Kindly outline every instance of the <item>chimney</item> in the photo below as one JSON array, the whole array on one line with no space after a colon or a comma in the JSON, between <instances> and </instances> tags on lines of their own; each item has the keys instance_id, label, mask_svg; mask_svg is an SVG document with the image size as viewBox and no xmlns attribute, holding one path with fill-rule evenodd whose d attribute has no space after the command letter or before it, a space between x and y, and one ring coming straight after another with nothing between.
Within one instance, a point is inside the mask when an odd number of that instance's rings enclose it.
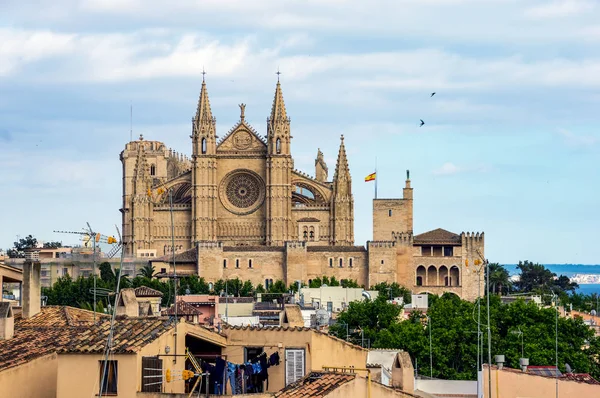
<instances>
[{"instance_id":1,"label":"chimney","mask_svg":"<svg viewBox=\"0 0 600 398\"><path fill-rule=\"evenodd\" d=\"M0 340L7 340L12 338L14 334L14 319L12 311L12 307L10 302L0 302Z\"/></svg>"},{"instance_id":2,"label":"chimney","mask_svg":"<svg viewBox=\"0 0 600 398\"><path fill-rule=\"evenodd\" d=\"M522 370L523 372L527 372L527 368L529 364L529 359L527 358L520 358L519 362Z\"/></svg>"},{"instance_id":3,"label":"chimney","mask_svg":"<svg viewBox=\"0 0 600 398\"><path fill-rule=\"evenodd\" d=\"M494 358L499 370L503 369L503 365L505 361L505 356L503 355L495 355L495 357Z\"/></svg>"},{"instance_id":4,"label":"chimney","mask_svg":"<svg viewBox=\"0 0 600 398\"><path fill-rule=\"evenodd\" d=\"M117 297L118 301L116 304L116 315L124 315L128 317L139 317L140 308L133 288L125 288L127 289L122 289Z\"/></svg>"},{"instance_id":5,"label":"chimney","mask_svg":"<svg viewBox=\"0 0 600 398\"><path fill-rule=\"evenodd\" d=\"M40 262L33 262L30 260L26 260L23 265L23 300L22 315L25 319L30 318L40 312L41 302L41 287L40 282L41 266Z\"/></svg>"}]
</instances>

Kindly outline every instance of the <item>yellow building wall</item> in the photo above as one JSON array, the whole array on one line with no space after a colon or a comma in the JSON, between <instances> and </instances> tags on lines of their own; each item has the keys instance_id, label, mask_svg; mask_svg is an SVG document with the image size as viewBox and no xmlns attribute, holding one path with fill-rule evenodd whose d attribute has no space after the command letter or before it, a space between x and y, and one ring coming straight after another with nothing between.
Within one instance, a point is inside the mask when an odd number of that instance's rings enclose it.
<instances>
[{"instance_id":1,"label":"yellow building wall","mask_svg":"<svg viewBox=\"0 0 600 398\"><path fill-rule=\"evenodd\" d=\"M355 380L342 385L326 395L325 398L337 398L360 397L368 397L368 390L369 384L366 377L356 376ZM371 391L370 398L411 398L415 396L385 386L376 382L371 382ZM366 372L357 372L361 374Z\"/></svg>"},{"instance_id":2,"label":"yellow building wall","mask_svg":"<svg viewBox=\"0 0 600 398\"><path fill-rule=\"evenodd\" d=\"M0 397L15 398L53 398L57 397L57 380L58 364L57 355L54 353L43 357L32 360L20 366L8 369L0 372Z\"/></svg>"},{"instance_id":3,"label":"yellow building wall","mask_svg":"<svg viewBox=\"0 0 600 398\"><path fill-rule=\"evenodd\" d=\"M523 397L532 398L540 398L555 397L556 391L556 378L537 376L523 373L517 370L500 370L492 368L491 374L492 386L492 393L491 398L519 398ZM600 385L593 385L575 381L559 380L558 385L558 398L569 398L600 397ZM488 389L488 371L485 367L483 372L484 378L483 383L484 387L484 397L489 398Z\"/></svg>"},{"instance_id":4,"label":"yellow building wall","mask_svg":"<svg viewBox=\"0 0 600 398\"><path fill-rule=\"evenodd\" d=\"M321 371L323 366L345 366L366 367L367 351L338 339L329 337L325 334L311 330L286 330L278 328L268 329L239 329L229 328L224 331L228 338L228 347L222 351L229 361L236 363L242 363L244 359L244 347L264 347L264 351L269 355L278 351L280 358L280 366L269 367L269 392L275 392L285 387L285 348L305 349L305 374L314 371Z\"/></svg>"}]
</instances>

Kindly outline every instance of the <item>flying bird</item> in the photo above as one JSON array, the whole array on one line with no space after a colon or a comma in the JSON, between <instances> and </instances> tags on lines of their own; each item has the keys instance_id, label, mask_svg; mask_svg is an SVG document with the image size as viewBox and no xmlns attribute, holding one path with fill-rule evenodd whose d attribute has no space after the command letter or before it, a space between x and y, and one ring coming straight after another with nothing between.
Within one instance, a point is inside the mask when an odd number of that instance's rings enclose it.
<instances>
[{"instance_id":1,"label":"flying bird","mask_svg":"<svg viewBox=\"0 0 600 398\"><path fill-rule=\"evenodd\" d=\"M420 120L420 126L418 127L422 127L425 123L421 118Z\"/></svg>"},{"instance_id":2,"label":"flying bird","mask_svg":"<svg viewBox=\"0 0 600 398\"><path fill-rule=\"evenodd\" d=\"M434 93L431 93L430 97L433 97L436 93L437 92L432 92Z\"/></svg>"}]
</instances>

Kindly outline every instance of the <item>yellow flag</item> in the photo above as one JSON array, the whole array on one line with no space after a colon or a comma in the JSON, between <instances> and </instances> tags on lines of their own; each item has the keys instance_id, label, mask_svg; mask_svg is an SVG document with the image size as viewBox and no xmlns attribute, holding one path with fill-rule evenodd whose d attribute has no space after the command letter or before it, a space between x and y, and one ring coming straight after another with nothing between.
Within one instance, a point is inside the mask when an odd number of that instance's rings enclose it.
<instances>
[{"instance_id":1,"label":"yellow flag","mask_svg":"<svg viewBox=\"0 0 600 398\"><path fill-rule=\"evenodd\" d=\"M373 173L365 177L365 182L373 181L376 180L376 173Z\"/></svg>"}]
</instances>

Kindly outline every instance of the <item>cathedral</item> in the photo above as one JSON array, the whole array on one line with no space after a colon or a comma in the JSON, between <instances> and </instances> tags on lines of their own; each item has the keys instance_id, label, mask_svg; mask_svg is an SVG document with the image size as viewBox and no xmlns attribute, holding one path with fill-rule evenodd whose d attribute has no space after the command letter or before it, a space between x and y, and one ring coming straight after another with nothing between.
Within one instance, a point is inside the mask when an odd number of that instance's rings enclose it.
<instances>
[{"instance_id":1,"label":"cathedral","mask_svg":"<svg viewBox=\"0 0 600 398\"><path fill-rule=\"evenodd\" d=\"M140 139L128 143L120 157L123 167L123 242L126 256L146 258L164 274L171 272L175 261L178 275L195 274L210 281L235 277L267 286L277 280L290 284L299 281L309 283L311 279L324 276L355 280L366 287L382 282L397 282L418 293L440 293L448 291L467 299L475 299L480 278L477 271L467 263L483 255L484 233L455 233L440 229L413 236L413 191L408 173L402 199L373 199L373 241L357 246L354 241L354 206L351 175L342 135L332 179L321 151L317 150L314 177L293 167L291 125L284 102L281 84L277 82L265 137L258 133L245 119L245 104L240 104L239 121L219 140L216 129L216 119L212 115L206 82L203 80L195 115L192 119L191 140L192 145L191 158L168 149L163 142Z\"/></svg>"}]
</instances>

